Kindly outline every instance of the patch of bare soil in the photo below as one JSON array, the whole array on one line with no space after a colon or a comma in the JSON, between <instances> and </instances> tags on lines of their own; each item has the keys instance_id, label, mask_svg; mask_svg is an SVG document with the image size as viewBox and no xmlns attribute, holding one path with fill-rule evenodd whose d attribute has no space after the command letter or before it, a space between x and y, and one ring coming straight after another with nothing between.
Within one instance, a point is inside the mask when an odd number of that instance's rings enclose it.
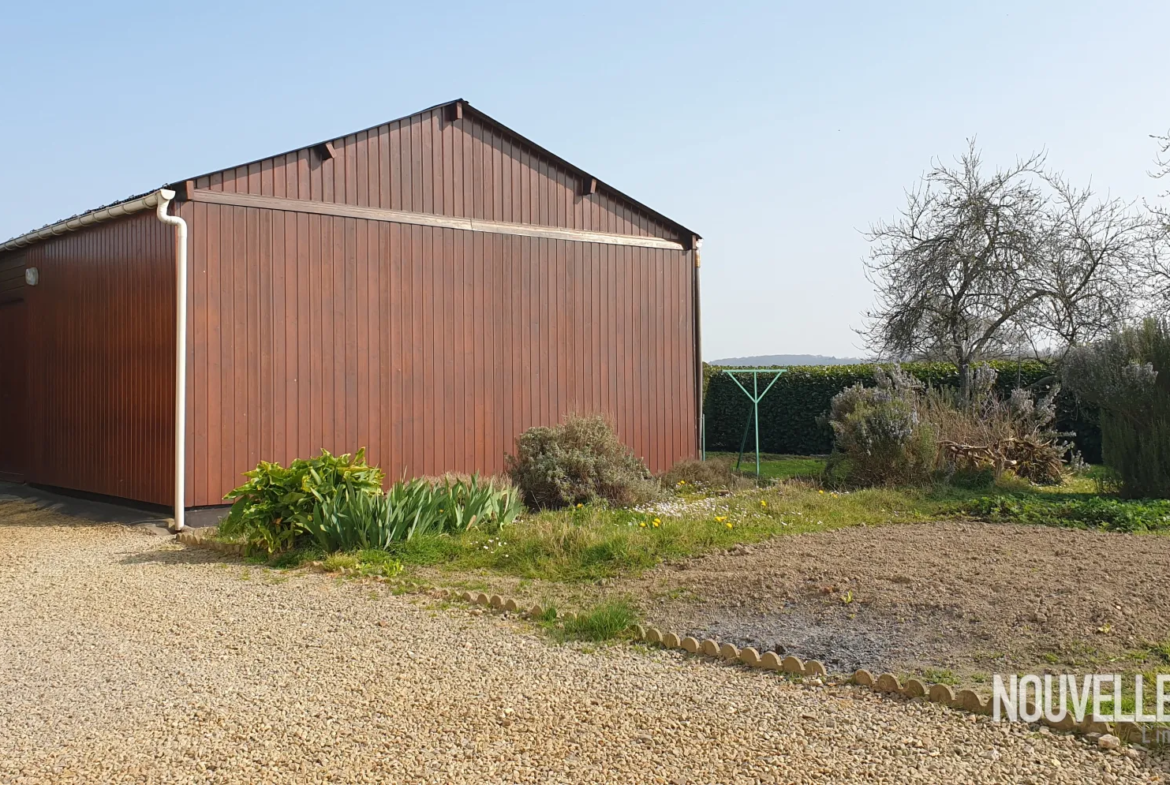
<instances>
[{"instance_id":1,"label":"patch of bare soil","mask_svg":"<svg viewBox=\"0 0 1170 785\"><path fill-rule=\"evenodd\" d=\"M1167 664L1146 646L1170 640L1170 538L1027 526L958 522L861 527L793 536L667 565L614 587L637 597L649 621L665 629L823 660L831 670L848 671L861 667L902 672L949 669L962 676L1013 668L1095 669L1112 660L1123 659L1125 670Z\"/></svg>"},{"instance_id":2,"label":"patch of bare soil","mask_svg":"<svg viewBox=\"0 0 1170 785\"><path fill-rule=\"evenodd\" d=\"M791 536L663 565L643 575L595 585L534 583L484 574L460 576L433 570L427 577L445 584L464 577L466 585L532 601L553 602L564 608L583 608L606 597L627 596L638 604L647 623L671 631L822 660L832 672L846 673L861 667L903 674L947 670L965 684L993 672L1138 670L1169 665L1150 645L1170 642L1170 537L1121 534L1008 524L947 522L850 528Z\"/></svg>"}]
</instances>

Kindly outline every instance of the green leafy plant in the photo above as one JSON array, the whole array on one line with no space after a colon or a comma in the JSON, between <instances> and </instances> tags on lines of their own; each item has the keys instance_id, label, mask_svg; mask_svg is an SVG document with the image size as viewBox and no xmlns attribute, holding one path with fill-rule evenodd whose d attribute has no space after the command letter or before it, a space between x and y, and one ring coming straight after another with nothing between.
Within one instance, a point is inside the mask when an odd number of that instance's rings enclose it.
<instances>
[{"instance_id":1,"label":"green leafy plant","mask_svg":"<svg viewBox=\"0 0 1170 785\"><path fill-rule=\"evenodd\" d=\"M319 457L309 460L297 459L287 468L263 460L255 469L245 473L247 482L227 494L224 499L235 499L228 515L218 528L222 535L244 539L250 551L262 551L271 554L286 550L292 546L318 505L341 494L348 497L380 495L383 476L381 469L367 465L363 448L354 455L346 454L335 456L324 449Z\"/></svg>"},{"instance_id":2,"label":"green leafy plant","mask_svg":"<svg viewBox=\"0 0 1170 785\"><path fill-rule=\"evenodd\" d=\"M473 475L468 481L445 479L437 483L423 479L395 483L384 495L340 493L317 504L301 528L316 545L325 552L377 549L384 550L422 534L448 534L464 531L473 526L494 530L512 523L522 509L517 491L509 486L481 480Z\"/></svg>"},{"instance_id":3,"label":"green leafy plant","mask_svg":"<svg viewBox=\"0 0 1170 785\"><path fill-rule=\"evenodd\" d=\"M530 428L517 438L515 455L507 458L509 474L531 508L552 509L581 504L605 502L615 506L631 506L653 499L659 492L646 466L622 443L606 420L598 416L570 416L559 426Z\"/></svg>"},{"instance_id":4,"label":"green leafy plant","mask_svg":"<svg viewBox=\"0 0 1170 785\"><path fill-rule=\"evenodd\" d=\"M473 526L492 532L511 524L525 510L519 491L505 480L484 480L473 474L468 480L445 478L432 487L440 502L441 516L445 516L443 520L443 531L447 533L461 531Z\"/></svg>"},{"instance_id":5,"label":"green leafy plant","mask_svg":"<svg viewBox=\"0 0 1170 785\"><path fill-rule=\"evenodd\" d=\"M385 496L339 494L314 506L310 519L303 524L303 529L320 549L330 554L342 551L362 549L386 549L401 533L398 521L391 516L391 509Z\"/></svg>"}]
</instances>

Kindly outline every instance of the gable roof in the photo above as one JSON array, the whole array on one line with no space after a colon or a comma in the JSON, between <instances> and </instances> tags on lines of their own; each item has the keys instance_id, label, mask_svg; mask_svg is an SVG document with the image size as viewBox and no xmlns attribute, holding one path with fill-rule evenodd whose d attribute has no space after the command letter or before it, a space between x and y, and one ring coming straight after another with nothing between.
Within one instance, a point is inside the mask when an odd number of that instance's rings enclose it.
<instances>
[{"instance_id":1,"label":"gable roof","mask_svg":"<svg viewBox=\"0 0 1170 785\"><path fill-rule=\"evenodd\" d=\"M604 189L607 193L679 232L681 236L699 239L700 235L632 197L520 134L469 104L465 99L459 98L432 106L370 127L295 148L286 152L267 155L251 161L172 181L161 186L90 210L28 232L0 243L0 252L26 246L60 233L70 231L124 214L118 207L140 201L163 189L173 190L183 195L185 183L280 156L321 147L341 140L346 136L367 132L388 124L399 122L440 109L450 108L475 117L478 121L561 167L585 181L594 180L599 191Z\"/></svg>"},{"instance_id":2,"label":"gable roof","mask_svg":"<svg viewBox=\"0 0 1170 785\"><path fill-rule=\"evenodd\" d=\"M286 156L303 151L317 150L329 145L341 145L345 138L375 131L385 126L406 121L442 109L453 109L458 107L461 116L471 116L482 124L586 182L594 179L598 189L678 232L682 236L700 238L697 233L645 204L633 198L592 174L575 165L474 107L464 99L458 98L425 108L409 114L360 129L281 152L263 156L259 158L170 183L166 186L183 194L183 185L186 180L196 181Z\"/></svg>"}]
</instances>

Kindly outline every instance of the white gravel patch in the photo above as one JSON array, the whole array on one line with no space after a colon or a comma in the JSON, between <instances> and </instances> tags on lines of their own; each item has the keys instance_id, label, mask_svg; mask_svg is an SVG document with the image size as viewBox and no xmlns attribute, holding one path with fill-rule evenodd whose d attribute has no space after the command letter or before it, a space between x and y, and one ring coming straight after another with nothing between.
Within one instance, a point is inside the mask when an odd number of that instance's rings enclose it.
<instances>
[{"instance_id":1,"label":"white gravel patch","mask_svg":"<svg viewBox=\"0 0 1170 785\"><path fill-rule=\"evenodd\" d=\"M1165 774L1164 761L1097 750L1081 740L1002 727L929 704L891 701L855 687L802 688L772 674L722 666L666 652L640 652L624 645L590 650L551 644L519 622L391 595L369 583L346 583L319 575L282 576L182 546L152 530L82 524L12 502L0 508L0 783L84 782L751 783L800 782L1147 782Z\"/></svg>"},{"instance_id":2,"label":"white gravel patch","mask_svg":"<svg viewBox=\"0 0 1170 785\"><path fill-rule=\"evenodd\" d=\"M725 499L718 497L670 497L665 499L644 504L634 508L636 512L654 515L677 517L704 512L713 513L727 510L727 504Z\"/></svg>"}]
</instances>

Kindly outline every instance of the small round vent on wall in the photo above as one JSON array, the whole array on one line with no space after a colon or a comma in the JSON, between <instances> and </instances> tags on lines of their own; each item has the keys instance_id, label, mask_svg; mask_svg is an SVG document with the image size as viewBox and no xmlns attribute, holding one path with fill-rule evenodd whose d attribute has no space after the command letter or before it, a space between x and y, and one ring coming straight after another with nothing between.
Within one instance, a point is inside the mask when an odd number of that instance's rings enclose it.
<instances>
[{"instance_id":1,"label":"small round vent on wall","mask_svg":"<svg viewBox=\"0 0 1170 785\"><path fill-rule=\"evenodd\" d=\"M30 267L25 269L25 280L27 285L32 286L36 286L39 281L39 270L35 267Z\"/></svg>"}]
</instances>

